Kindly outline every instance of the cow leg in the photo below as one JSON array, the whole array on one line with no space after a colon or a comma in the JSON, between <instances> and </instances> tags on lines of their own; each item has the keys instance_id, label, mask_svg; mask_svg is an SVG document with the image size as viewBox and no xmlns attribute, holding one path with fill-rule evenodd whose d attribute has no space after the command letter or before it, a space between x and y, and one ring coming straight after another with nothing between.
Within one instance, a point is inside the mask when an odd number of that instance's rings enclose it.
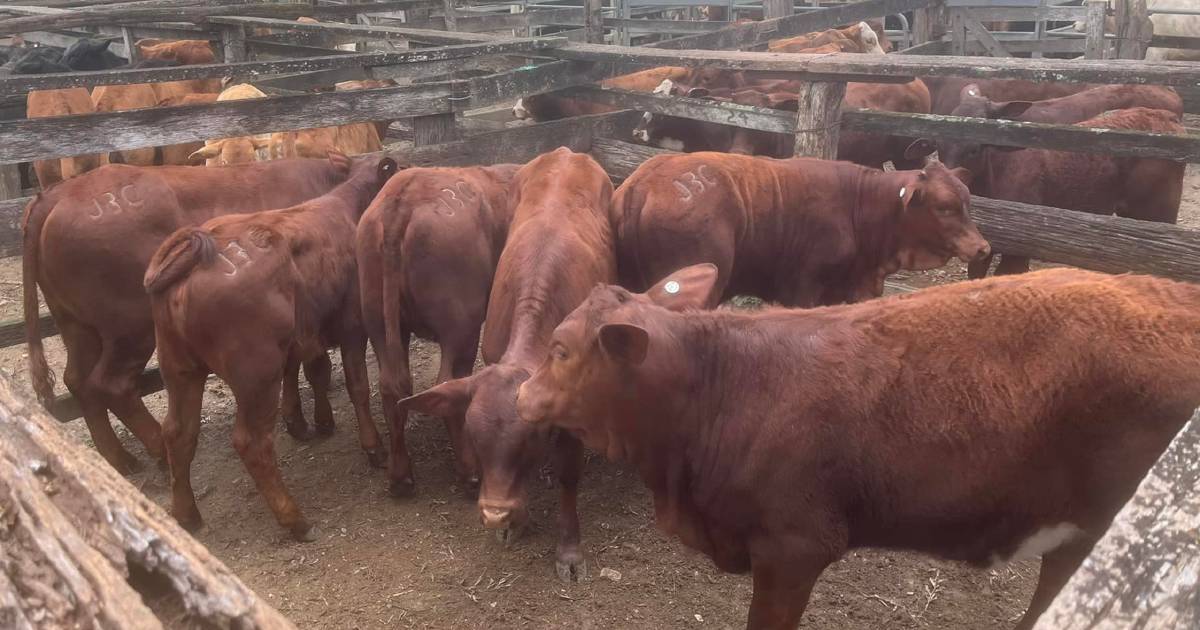
<instances>
[{"instance_id":1,"label":"cow leg","mask_svg":"<svg viewBox=\"0 0 1200 630\"><path fill-rule=\"evenodd\" d=\"M832 560L828 554L817 550L810 554L797 554L773 545L776 554L775 558L756 556L752 565L753 591L746 630L793 630L798 627L817 579Z\"/></svg>"},{"instance_id":2,"label":"cow leg","mask_svg":"<svg viewBox=\"0 0 1200 630\"><path fill-rule=\"evenodd\" d=\"M136 472L141 466L136 458L125 449L112 427L106 407L100 395L88 389L88 378L100 361L103 346L100 338L93 330L66 316L57 316L56 321L67 352L67 361L63 376L64 383L70 393L79 401L90 435L97 450L111 466L121 474Z\"/></svg>"},{"instance_id":3,"label":"cow leg","mask_svg":"<svg viewBox=\"0 0 1200 630\"><path fill-rule=\"evenodd\" d=\"M1048 553L1043 556L1038 583L1028 608L1019 623L1015 626L1016 630L1027 630L1032 628L1042 613L1046 610L1062 588L1090 553L1095 543L1093 539L1082 539L1071 542Z\"/></svg>"},{"instance_id":4,"label":"cow leg","mask_svg":"<svg viewBox=\"0 0 1200 630\"><path fill-rule=\"evenodd\" d=\"M577 491L583 463L583 447L581 442L564 431L560 431L557 436L554 451L554 468L558 475L561 486L559 513L559 539L556 556L556 568L558 576L563 582L582 581L586 576L586 561L580 548L581 537L577 506Z\"/></svg>"},{"instance_id":5,"label":"cow leg","mask_svg":"<svg viewBox=\"0 0 1200 630\"><path fill-rule=\"evenodd\" d=\"M459 479L469 492L479 490L479 466L475 450L463 440L463 430L465 423L465 414L444 419L456 458L456 468ZM445 343L441 345L441 360L437 383L469 376L473 369L478 346L478 327L474 327L475 333L459 343Z\"/></svg>"},{"instance_id":6,"label":"cow leg","mask_svg":"<svg viewBox=\"0 0 1200 630\"><path fill-rule=\"evenodd\" d=\"M994 253L989 255L979 260L972 261L968 263L968 279L981 279L986 277L994 257Z\"/></svg>"},{"instance_id":7,"label":"cow leg","mask_svg":"<svg viewBox=\"0 0 1200 630\"><path fill-rule=\"evenodd\" d=\"M400 352L390 353L386 347L375 346L376 354L380 369L380 390L385 421L389 430L390 442L388 465L389 491L393 496L402 497L413 496L415 483L413 477L412 464L406 447L405 432L408 412L398 408L398 400L412 395L413 391L408 351L412 333L404 329L399 335L399 340L394 345Z\"/></svg>"},{"instance_id":8,"label":"cow leg","mask_svg":"<svg viewBox=\"0 0 1200 630\"><path fill-rule=\"evenodd\" d=\"M387 465L387 454L370 412L370 394L365 352L366 348L366 337L360 333L345 336L340 344L346 387L355 410L358 425L360 445L366 454L369 464L380 469Z\"/></svg>"},{"instance_id":9,"label":"cow leg","mask_svg":"<svg viewBox=\"0 0 1200 630\"><path fill-rule=\"evenodd\" d=\"M303 364L305 376L313 389L314 395L314 418L317 435L328 436L334 432L334 426L333 412L329 396L332 371L332 364L327 352L323 352Z\"/></svg>"},{"instance_id":10,"label":"cow leg","mask_svg":"<svg viewBox=\"0 0 1200 630\"><path fill-rule=\"evenodd\" d=\"M107 405L122 422L142 443L151 457L161 460L165 457L160 424L144 405L137 382L154 350L154 336L139 335L135 337L125 337L111 342L105 341L100 361L90 375L92 389L104 392Z\"/></svg>"},{"instance_id":11,"label":"cow leg","mask_svg":"<svg viewBox=\"0 0 1200 630\"><path fill-rule=\"evenodd\" d=\"M196 450L200 429L203 392L207 374L200 372L189 372L172 369L167 358L159 356L168 397L168 406L162 429L168 464L171 473L172 513L181 526L190 531L195 531L201 527L202 521L191 484L190 469Z\"/></svg>"},{"instance_id":12,"label":"cow leg","mask_svg":"<svg viewBox=\"0 0 1200 630\"><path fill-rule=\"evenodd\" d=\"M1030 259L1026 257L1013 256L1009 254L1002 254L1000 262L995 271L995 275L1011 275L1029 272L1030 263Z\"/></svg>"},{"instance_id":13,"label":"cow leg","mask_svg":"<svg viewBox=\"0 0 1200 630\"><path fill-rule=\"evenodd\" d=\"M274 514L279 524L290 531L294 538L300 541L313 541L316 537L311 525L303 518L298 506L287 490L278 467L273 444L274 424L280 393L282 375L278 373L272 377L240 381L233 387L237 405L237 415L233 432L233 444L261 494Z\"/></svg>"},{"instance_id":14,"label":"cow leg","mask_svg":"<svg viewBox=\"0 0 1200 630\"><path fill-rule=\"evenodd\" d=\"M280 414L284 422L285 429L295 440L306 441L311 438L308 424L303 414L299 393L299 373L301 361L297 358L290 357L285 365L280 410ZM310 385L313 380L309 378Z\"/></svg>"}]
</instances>

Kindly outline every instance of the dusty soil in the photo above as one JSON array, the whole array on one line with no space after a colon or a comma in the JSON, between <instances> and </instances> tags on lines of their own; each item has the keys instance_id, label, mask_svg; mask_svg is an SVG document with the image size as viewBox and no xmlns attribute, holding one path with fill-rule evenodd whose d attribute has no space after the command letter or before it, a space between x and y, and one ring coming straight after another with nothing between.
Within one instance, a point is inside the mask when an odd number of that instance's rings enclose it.
<instances>
[{"instance_id":1,"label":"dusty soil","mask_svg":"<svg viewBox=\"0 0 1200 630\"><path fill-rule=\"evenodd\" d=\"M227 389L215 379L208 384L200 446L192 474L206 524L197 537L258 593L303 628L632 628L737 628L743 626L751 591L749 577L720 574L708 560L655 530L649 495L630 471L597 456L589 457L581 493L583 536L591 575L583 583L566 585L556 579L553 566L555 491L548 486L535 497L533 531L506 549L479 526L475 507L455 484L447 437L440 421L420 416L409 423L409 445L416 467L418 494L408 501L389 498L383 471L369 468L356 443L352 411L342 386L340 369L334 371L334 404L340 428L331 438L300 444L280 430L275 441L284 478L322 536L314 543L294 543L277 527L229 443L235 405ZM955 628L1008 627L1022 614L1036 580L1037 562L1025 562L994 570L979 570L912 554L869 550L851 553L824 572L802 625L807 628ZM20 317L20 271L18 259L0 260L0 318ZM430 386L437 370L437 347L417 341L412 350L417 390ZM168 504L166 473L151 466L129 480L162 505ZM1200 225L1200 174L1189 168L1181 224ZM917 287L964 279L963 267L955 264L939 271L894 278L900 284ZM0 370L27 384L23 345L0 351ZM64 356L57 338L49 340L51 365L61 374ZM82 441L91 443L82 421L63 426ZM166 398L160 393L146 399L152 411L161 416ZM118 430L133 452L146 456L122 426ZM311 419L311 392L304 388L305 410ZM600 577L601 568L616 570L620 579ZM378 422L378 392L372 392Z\"/></svg>"}]
</instances>

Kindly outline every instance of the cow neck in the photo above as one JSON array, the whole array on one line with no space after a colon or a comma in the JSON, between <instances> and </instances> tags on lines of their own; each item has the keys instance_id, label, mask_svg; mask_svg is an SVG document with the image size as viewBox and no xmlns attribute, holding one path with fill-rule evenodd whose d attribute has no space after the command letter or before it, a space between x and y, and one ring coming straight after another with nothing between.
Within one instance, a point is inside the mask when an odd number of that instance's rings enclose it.
<instances>
[{"instance_id":1,"label":"cow neck","mask_svg":"<svg viewBox=\"0 0 1200 630\"><path fill-rule=\"evenodd\" d=\"M850 205L852 229L855 242L857 267L860 272L875 272L881 269L893 271L899 268L898 258L900 247L898 226L902 219L903 207L900 197L900 189L912 182L911 172L903 171L887 172L856 166L859 172L856 182L853 201Z\"/></svg>"},{"instance_id":2,"label":"cow neck","mask_svg":"<svg viewBox=\"0 0 1200 630\"><path fill-rule=\"evenodd\" d=\"M325 202L318 205L319 209L336 207L341 211L348 213L350 219L355 223L373 199L379 189L377 182L378 175L374 171L364 170L359 173L352 173L349 179L338 185L323 198ZM331 204L330 201L337 201L341 204Z\"/></svg>"}]
</instances>

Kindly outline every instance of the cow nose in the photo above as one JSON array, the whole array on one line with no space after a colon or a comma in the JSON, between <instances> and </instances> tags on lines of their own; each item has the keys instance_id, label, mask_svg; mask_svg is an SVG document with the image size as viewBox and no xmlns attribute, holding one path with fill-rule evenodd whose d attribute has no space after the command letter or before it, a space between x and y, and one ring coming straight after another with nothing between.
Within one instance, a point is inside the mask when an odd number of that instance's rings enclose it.
<instances>
[{"instance_id":1,"label":"cow nose","mask_svg":"<svg viewBox=\"0 0 1200 630\"><path fill-rule=\"evenodd\" d=\"M990 255L991 251L990 245L988 242L984 241L977 251L972 260L980 260Z\"/></svg>"},{"instance_id":2,"label":"cow nose","mask_svg":"<svg viewBox=\"0 0 1200 630\"><path fill-rule=\"evenodd\" d=\"M483 524L486 528L493 529L498 529L507 526L511 518L512 511L508 509L492 508L481 508L481 516Z\"/></svg>"}]
</instances>

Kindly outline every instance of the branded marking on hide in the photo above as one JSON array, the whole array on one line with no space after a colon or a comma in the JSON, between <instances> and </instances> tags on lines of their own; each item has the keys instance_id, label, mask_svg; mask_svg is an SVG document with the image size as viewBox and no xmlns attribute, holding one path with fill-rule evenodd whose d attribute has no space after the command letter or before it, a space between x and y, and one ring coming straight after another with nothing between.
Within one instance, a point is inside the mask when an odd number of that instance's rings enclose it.
<instances>
[{"instance_id":1,"label":"branded marking on hide","mask_svg":"<svg viewBox=\"0 0 1200 630\"><path fill-rule=\"evenodd\" d=\"M134 185L129 184L118 189L116 193L112 192L105 192L93 198L94 212L89 212L88 216L93 220L98 220L106 214L119 214L124 211L140 208L144 205L144 200L136 191Z\"/></svg>"},{"instance_id":2,"label":"branded marking on hide","mask_svg":"<svg viewBox=\"0 0 1200 630\"><path fill-rule=\"evenodd\" d=\"M446 216L454 216L457 210L462 210L466 205L464 199L469 201L474 199L475 193L465 181L459 181L454 186L441 189L442 196L438 198L440 204L444 210L440 213Z\"/></svg>"},{"instance_id":3,"label":"branded marking on hide","mask_svg":"<svg viewBox=\"0 0 1200 630\"><path fill-rule=\"evenodd\" d=\"M681 199L686 202L691 201L695 196L704 192L708 186L714 186L717 182L711 175L706 173L707 165L701 165L693 171L686 172L679 178L674 180L673 184L681 193Z\"/></svg>"},{"instance_id":4,"label":"branded marking on hide","mask_svg":"<svg viewBox=\"0 0 1200 630\"><path fill-rule=\"evenodd\" d=\"M229 271L222 272L228 276L236 276L239 270L251 264L252 260L244 248L235 240L229 243L222 251L218 253L218 257L229 267Z\"/></svg>"}]
</instances>

